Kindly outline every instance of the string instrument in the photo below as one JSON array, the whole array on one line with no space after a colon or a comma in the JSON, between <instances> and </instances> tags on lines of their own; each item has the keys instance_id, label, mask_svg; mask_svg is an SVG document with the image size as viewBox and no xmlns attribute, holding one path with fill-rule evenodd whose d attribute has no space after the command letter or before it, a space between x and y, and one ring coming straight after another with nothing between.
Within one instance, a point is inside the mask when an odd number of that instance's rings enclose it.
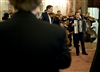
<instances>
[{"instance_id":1,"label":"string instrument","mask_svg":"<svg viewBox=\"0 0 100 72\"><path fill-rule=\"evenodd\" d=\"M74 15L70 16L73 18L76 16Z\"/></svg>"},{"instance_id":2,"label":"string instrument","mask_svg":"<svg viewBox=\"0 0 100 72\"><path fill-rule=\"evenodd\" d=\"M89 16L88 16L88 19L92 21L98 20L93 17Z\"/></svg>"},{"instance_id":3,"label":"string instrument","mask_svg":"<svg viewBox=\"0 0 100 72\"><path fill-rule=\"evenodd\" d=\"M62 16L63 20L67 20L67 16Z\"/></svg>"},{"instance_id":4,"label":"string instrument","mask_svg":"<svg viewBox=\"0 0 100 72\"><path fill-rule=\"evenodd\" d=\"M96 41L97 36L96 32L92 29L90 27L87 31L87 32L84 33L84 38L85 42L91 42L92 43L95 39Z\"/></svg>"},{"instance_id":5,"label":"string instrument","mask_svg":"<svg viewBox=\"0 0 100 72\"><path fill-rule=\"evenodd\" d=\"M68 35L71 33L67 30L68 26L67 27L63 21L60 21L61 24L63 24L62 28L63 27L65 29L66 33L66 40L67 42L66 43L67 45L70 44L70 38L69 40Z\"/></svg>"},{"instance_id":6,"label":"string instrument","mask_svg":"<svg viewBox=\"0 0 100 72\"><path fill-rule=\"evenodd\" d=\"M52 20L52 24L55 18L56 14L52 12L52 13L49 14L49 15L51 18Z\"/></svg>"},{"instance_id":7,"label":"string instrument","mask_svg":"<svg viewBox=\"0 0 100 72\"><path fill-rule=\"evenodd\" d=\"M62 19L62 14L59 14L51 13L49 14L52 19L52 24L55 18L63 20Z\"/></svg>"},{"instance_id":8,"label":"string instrument","mask_svg":"<svg viewBox=\"0 0 100 72\"><path fill-rule=\"evenodd\" d=\"M69 45L70 44L70 40L69 37L68 37L70 33L69 30L66 29L67 39L67 44ZM69 21L68 19L65 23L64 21L64 27L68 28ZM68 22L68 23L67 24L67 22Z\"/></svg>"},{"instance_id":9,"label":"string instrument","mask_svg":"<svg viewBox=\"0 0 100 72\"><path fill-rule=\"evenodd\" d=\"M51 13L49 14L51 18L60 18L61 17L61 13L59 16L59 14Z\"/></svg>"},{"instance_id":10,"label":"string instrument","mask_svg":"<svg viewBox=\"0 0 100 72\"><path fill-rule=\"evenodd\" d=\"M51 13L48 15L52 18L56 16L56 14L55 13Z\"/></svg>"},{"instance_id":11,"label":"string instrument","mask_svg":"<svg viewBox=\"0 0 100 72\"><path fill-rule=\"evenodd\" d=\"M88 26L87 30L84 34L84 41L87 42L91 42L92 43L95 39L96 41L97 36L96 31L93 29L96 27L92 27L91 29L91 22L89 21L95 21L96 19L94 17L88 16L86 20L86 22Z\"/></svg>"},{"instance_id":12,"label":"string instrument","mask_svg":"<svg viewBox=\"0 0 100 72\"><path fill-rule=\"evenodd\" d=\"M68 26L69 22L69 20L67 20L63 23L67 26Z\"/></svg>"},{"instance_id":13,"label":"string instrument","mask_svg":"<svg viewBox=\"0 0 100 72\"><path fill-rule=\"evenodd\" d=\"M68 37L69 33L70 34L68 30L66 30L67 37L66 35L67 39L66 37L67 41L67 45L70 44L70 39Z\"/></svg>"},{"instance_id":14,"label":"string instrument","mask_svg":"<svg viewBox=\"0 0 100 72\"><path fill-rule=\"evenodd\" d=\"M91 42L92 43L97 37L96 31L92 30L96 27L92 27L91 29L91 25L90 20L87 20L88 27L87 30L88 31L84 34L84 38L85 42ZM96 19L92 17L89 18L92 19L94 21Z\"/></svg>"},{"instance_id":15,"label":"string instrument","mask_svg":"<svg viewBox=\"0 0 100 72\"><path fill-rule=\"evenodd\" d=\"M62 14L56 14L55 17L58 18L62 17Z\"/></svg>"}]
</instances>

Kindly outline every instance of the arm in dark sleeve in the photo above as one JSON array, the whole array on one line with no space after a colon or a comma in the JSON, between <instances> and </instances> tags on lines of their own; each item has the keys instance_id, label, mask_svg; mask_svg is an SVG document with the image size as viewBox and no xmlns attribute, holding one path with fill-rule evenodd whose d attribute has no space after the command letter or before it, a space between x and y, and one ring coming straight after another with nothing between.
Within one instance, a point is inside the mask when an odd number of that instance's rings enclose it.
<instances>
[{"instance_id":1,"label":"arm in dark sleeve","mask_svg":"<svg viewBox=\"0 0 100 72\"><path fill-rule=\"evenodd\" d=\"M45 20L45 14L43 12L40 18L40 20Z\"/></svg>"},{"instance_id":2,"label":"arm in dark sleeve","mask_svg":"<svg viewBox=\"0 0 100 72\"><path fill-rule=\"evenodd\" d=\"M98 19L99 24L100 23L100 19Z\"/></svg>"},{"instance_id":3,"label":"arm in dark sleeve","mask_svg":"<svg viewBox=\"0 0 100 72\"><path fill-rule=\"evenodd\" d=\"M69 27L66 29L71 32L71 28Z\"/></svg>"},{"instance_id":4,"label":"arm in dark sleeve","mask_svg":"<svg viewBox=\"0 0 100 72\"><path fill-rule=\"evenodd\" d=\"M92 27L92 23L97 22L93 20L94 21L90 20L91 25Z\"/></svg>"},{"instance_id":5,"label":"arm in dark sleeve","mask_svg":"<svg viewBox=\"0 0 100 72\"><path fill-rule=\"evenodd\" d=\"M71 25L74 23L74 19L72 19L68 25L68 26L70 29L70 31L74 31L74 27Z\"/></svg>"},{"instance_id":6,"label":"arm in dark sleeve","mask_svg":"<svg viewBox=\"0 0 100 72\"><path fill-rule=\"evenodd\" d=\"M69 49L67 45L66 32L64 31L62 43L62 47L60 53L61 51L60 56L60 57L58 61L58 65L59 69L64 69L69 67L71 63L71 52L70 54Z\"/></svg>"},{"instance_id":7,"label":"arm in dark sleeve","mask_svg":"<svg viewBox=\"0 0 100 72\"><path fill-rule=\"evenodd\" d=\"M97 22L94 20L90 20L91 23Z\"/></svg>"},{"instance_id":8,"label":"arm in dark sleeve","mask_svg":"<svg viewBox=\"0 0 100 72\"><path fill-rule=\"evenodd\" d=\"M54 18L54 19L53 23L59 25L60 24L60 20L58 18Z\"/></svg>"}]
</instances>

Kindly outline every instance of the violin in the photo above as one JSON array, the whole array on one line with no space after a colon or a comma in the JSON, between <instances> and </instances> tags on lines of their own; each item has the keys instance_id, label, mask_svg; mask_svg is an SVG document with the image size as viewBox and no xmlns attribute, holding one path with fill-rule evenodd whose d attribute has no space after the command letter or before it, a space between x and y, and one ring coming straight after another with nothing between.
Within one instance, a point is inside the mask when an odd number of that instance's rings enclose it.
<instances>
[{"instance_id":1,"label":"violin","mask_svg":"<svg viewBox=\"0 0 100 72\"><path fill-rule=\"evenodd\" d=\"M73 18L76 16L74 15L70 16Z\"/></svg>"},{"instance_id":2,"label":"violin","mask_svg":"<svg viewBox=\"0 0 100 72\"><path fill-rule=\"evenodd\" d=\"M67 38L66 37L67 41L67 45L71 44L70 43L70 38L69 40L68 36L66 36ZM68 30L66 30L66 34L69 35L70 34Z\"/></svg>"},{"instance_id":3,"label":"violin","mask_svg":"<svg viewBox=\"0 0 100 72\"><path fill-rule=\"evenodd\" d=\"M62 15L61 14L59 15L60 14L51 13L49 14L51 18L55 18L53 17L58 18Z\"/></svg>"},{"instance_id":4,"label":"violin","mask_svg":"<svg viewBox=\"0 0 100 72\"><path fill-rule=\"evenodd\" d=\"M89 16L88 16L88 19L92 21L98 20L93 17Z\"/></svg>"},{"instance_id":5,"label":"violin","mask_svg":"<svg viewBox=\"0 0 100 72\"><path fill-rule=\"evenodd\" d=\"M56 14L56 18L62 17L62 14Z\"/></svg>"},{"instance_id":6,"label":"violin","mask_svg":"<svg viewBox=\"0 0 100 72\"><path fill-rule=\"evenodd\" d=\"M51 18L55 17L56 14L54 13L50 13L49 15Z\"/></svg>"}]
</instances>

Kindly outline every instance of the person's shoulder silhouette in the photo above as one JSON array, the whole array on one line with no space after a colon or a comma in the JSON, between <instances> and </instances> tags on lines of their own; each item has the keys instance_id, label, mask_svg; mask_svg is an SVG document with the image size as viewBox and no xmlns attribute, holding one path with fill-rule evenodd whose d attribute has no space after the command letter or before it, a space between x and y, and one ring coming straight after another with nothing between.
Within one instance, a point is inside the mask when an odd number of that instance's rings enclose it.
<instances>
[{"instance_id":1,"label":"person's shoulder silhouette","mask_svg":"<svg viewBox=\"0 0 100 72\"><path fill-rule=\"evenodd\" d=\"M95 52L94 58L93 58L92 65L91 65L90 72L97 72L97 71L100 72L100 25L99 25L99 28L98 28L98 41L97 42L96 52ZM99 23L100 24L100 23Z\"/></svg>"}]
</instances>

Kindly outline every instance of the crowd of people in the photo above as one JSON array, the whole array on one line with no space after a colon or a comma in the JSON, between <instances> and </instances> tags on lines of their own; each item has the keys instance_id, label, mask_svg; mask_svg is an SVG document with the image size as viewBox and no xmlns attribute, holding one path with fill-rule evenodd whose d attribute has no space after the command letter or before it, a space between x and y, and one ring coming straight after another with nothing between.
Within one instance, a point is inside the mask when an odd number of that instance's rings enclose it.
<instances>
[{"instance_id":1,"label":"crowd of people","mask_svg":"<svg viewBox=\"0 0 100 72\"><path fill-rule=\"evenodd\" d=\"M85 33L89 30L87 29L91 29L92 23L95 22L95 19L91 17L90 17L88 11L84 16L82 13L81 9L80 9L74 13L72 10L71 13L68 17L62 15L60 10L57 11L57 15L56 13L53 13L53 7L54 6L50 5L47 6L45 11L44 11L39 19L36 18L36 8L40 5L42 1L40 0L9 0L11 4L17 12L13 13L11 7L8 11L8 13L4 13L4 15L2 18L3 22L0 22L0 45L1 57L1 61L2 69L4 68L8 70L8 71L12 71L12 69L16 70L17 71L30 71L41 72L39 71L48 72L59 72L59 69L64 69L70 67L72 59L71 54L69 47L71 47L73 44L76 50L76 56L79 56L80 54L80 49L79 51L80 44L79 46L79 41L81 42L82 52L83 55L88 55L88 54L85 49L85 44L84 33ZM89 41L90 42L94 42L89 34L87 37ZM69 38L69 43L68 41Z\"/></svg>"}]
</instances>

